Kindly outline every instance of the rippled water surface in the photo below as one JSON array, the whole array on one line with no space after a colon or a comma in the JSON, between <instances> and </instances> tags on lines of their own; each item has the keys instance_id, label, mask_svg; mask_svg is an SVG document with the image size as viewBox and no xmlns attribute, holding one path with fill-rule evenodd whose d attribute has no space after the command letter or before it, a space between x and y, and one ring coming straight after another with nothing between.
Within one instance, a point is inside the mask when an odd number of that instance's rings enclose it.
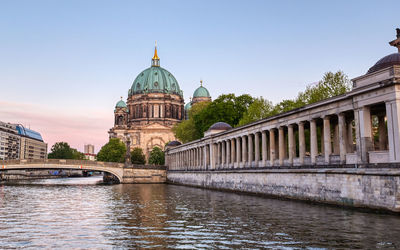
<instances>
[{"instance_id":1,"label":"rippled water surface","mask_svg":"<svg viewBox=\"0 0 400 250\"><path fill-rule=\"evenodd\" d=\"M16 185L0 185L0 248L99 248L104 249L119 248L180 248L187 249L220 248L286 248L400 248L400 216L370 213L291 201L285 201L171 185L156 184L136 185L93 185L101 179L97 177L86 178L42 180Z\"/></svg>"}]
</instances>

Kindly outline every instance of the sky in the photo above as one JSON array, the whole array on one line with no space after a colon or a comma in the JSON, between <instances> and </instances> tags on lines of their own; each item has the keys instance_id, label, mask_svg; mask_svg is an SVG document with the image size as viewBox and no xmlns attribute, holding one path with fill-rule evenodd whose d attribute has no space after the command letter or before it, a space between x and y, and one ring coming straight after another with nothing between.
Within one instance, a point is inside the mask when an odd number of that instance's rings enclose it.
<instances>
[{"instance_id":1,"label":"sky","mask_svg":"<svg viewBox=\"0 0 400 250\"><path fill-rule=\"evenodd\" d=\"M41 1L0 0L0 121L22 124L41 133L50 148L55 142L65 141L82 152L84 144L93 143L97 152L108 140L108 130L113 126L115 105L121 96L126 100L128 90L136 76L151 65L155 41L157 41L161 66L174 75L183 91L186 102L200 84L200 78L214 99L223 93L248 94L256 97L261 96L276 103L283 99L293 98L309 84L318 82L325 72L341 70L351 78L362 75L380 58L397 50L387 44L395 38L395 28L400 27L399 9L400 1L305 1L208 0L196 1L123 1L77 0Z\"/></svg>"}]
</instances>

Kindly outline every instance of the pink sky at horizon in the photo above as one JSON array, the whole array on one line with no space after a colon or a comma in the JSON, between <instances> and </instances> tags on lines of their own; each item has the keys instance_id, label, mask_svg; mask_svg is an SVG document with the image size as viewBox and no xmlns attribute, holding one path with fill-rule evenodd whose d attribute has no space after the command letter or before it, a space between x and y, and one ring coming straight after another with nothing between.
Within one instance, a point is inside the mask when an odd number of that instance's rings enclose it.
<instances>
[{"instance_id":1,"label":"pink sky at horizon","mask_svg":"<svg viewBox=\"0 0 400 250\"><path fill-rule=\"evenodd\" d=\"M47 144L48 142L48 152L53 144L62 141L67 142L70 146L83 152L84 144L91 144L95 145L95 152L98 152L103 145L108 141L108 135L107 131L112 127L113 123L112 115L99 112L91 112L89 116L81 116L78 112L72 113L65 110L56 110L36 104L9 102L0 101L0 113L1 121L5 122L21 124L40 133Z\"/></svg>"}]
</instances>

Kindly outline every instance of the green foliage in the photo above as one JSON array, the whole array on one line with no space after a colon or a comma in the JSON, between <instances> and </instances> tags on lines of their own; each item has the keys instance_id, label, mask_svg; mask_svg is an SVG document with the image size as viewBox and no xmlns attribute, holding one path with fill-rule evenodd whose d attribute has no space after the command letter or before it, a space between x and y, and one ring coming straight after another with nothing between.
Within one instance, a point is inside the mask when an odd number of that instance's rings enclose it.
<instances>
[{"instance_id":1,"label":"green foliage","mask_svg":"<svg viewBox=\"0 0 400 250\"><path fill-rule=\"evenodd\" d=\"M302 107L308 104L310 104L330 98L339 95L343 94L351 90L351 84L348 78L342 71L335 72L337 73L328 72L324 74L323 79L314 85L308 85L305 91L298 94L297 98L290 100L284 100L279 103L275 105L274 110L272 113L273 115L290 111L291 110Z\"/></svg>"},{"instance_id":2,"label":"green foliage","mask_svg":"<svg viewBox=\"0 0 400 250\"><path fill-rule=\"evenodd\" d=\"M132 164L139 164L144 165L146 162L145 156L143 152L142 148L136 147L131 152L131 160Z\"/></svg>"},{"instance_id":3,"label":"green foliage","mask_svg":"<svg viewBox=\"0 0 400 250\"><path fill-rule=\"evenodd\" d=\"M233 127L240 126L265 118L305 106L305 105L313 103L335 96L343 94L351 90L351 84L348 78L341 70L335 73L329 72L325 73L322 80L314 85L307 85L305 92L300 92L296 98L284 100L278 103L274 106L271 102L261 97L255 99L247 94L242 95L237 97L233 94L222 95L210 103L199 103L194 105L189 112L189 119L177 124L173 129L175 135L180 141L184 143L202 138L204 134L204 132L208 130L210 126L217 122L225 122L229 124ZM199 108L194 108L198 105Z\"/></svg>"},{"instance_id":4,"label":"green foliage","mask_svg":"<svg viewBox=\"0 0 400 250\"><path fill-rule=\"evenodd\" d=\"M102 147L97 155L97 159L98 161L111 162L120 162L120 163L124 162L124 158L126 153L126 147L124 143L117 138L111 138L107 144L106 144Z\"/></svg>"},{"instance_id":5,"label":"green foliage","mask_svg":"<svg viewBox=\"0 0 400 250\"><path fill-rule=\"evenodd\" d=\"M341 71L335 72L337 73L327 72L325 73L322 80L318 84L313 86L308 84L305 91L298 94L297 100L302 102L305 104L309 104L313 103L335 96L343 94L351 90L351 83L347 76Z\"/></svg>"},{"instance_id":6,"label":"green foliage","mask_svg":"<svg viewBox=\"0 0 400 250\"><path fill-rule=\"evenodd\" d=\"M77 150L78 149L71 148L69 144L65 142L57 142L52 146L51 151L48 155L48 158L51 159L85 159L84 156L85 155Z\"/></svg>"},{"instance_id":7,"label":"green foliage","mask_svg":"<svg viewBox=\"0 0 400 250\"><path fill-rule=\"evenodd\" d=\"M274 109L273 103L261 97L258 98L254 99L254 101L248 108L241 119L240 120L238 126L241 126L261 119L266 118L272 115L273 115Z\"/></svg>"},{"instance_id":8,"label":"green foliage","mask_svg":"<svg viewBox=\"0 0 400 250\"><path fill-rule=\"evenodd\" d=\"M193 105L191 109L189 111L189 119L177 124L172 129L175 135L175 137L179 139L182 143L186 143L200 138L202 137L202 134L196 129L194 121L193 116L205 108L211 103L208 102L201 102Z\"/></svg>"},{"instance_id":9,"label":"green foliage","mask_svg":"<svg viewBox=\"0 0 400 250\"><path fill-rule=\"evenodd\" d=\"M273 115L281 113L287 112L294 109L299 108L305 105L305 103L301 100L293 100L287 99L289 100L284 100L277 104L275 106L272 113L273 113Z\"/></svg>"},{"instance_id":10,"label":"green foliage","mask_svg":"<svg viewBox=\"0 0 400 250\"><path fill-rule=\"evenodd\" d=\"M237 97L233 94L228 94L226 95L222 95L220 96L212 102L205 108L199 112L193 115L194 123L195 127L197 131L202 137L204 134L204 132L208 130L210 126L217 122L226 122L232 126L236 126L239 122L243 115L254 101L254 98L247 94L242 95Z\"/></svg>"},{"instance_id":11,"label":"green foliage","mask_svg":"<svg viewBox=\"0 0 400 250\"><path fill-rule=\"evenodd\" d=\"M73 158L74 159L84 160L85 158L85 154L81 152L80 152L76 149L72 148Z\"/></svg>"},{"instance_id":12,"label":"green foliage","mask_svg":"<svg viewBox=\"0 0 400 250\"><path fill-rule=\"evenodd\" d=\"M158 147L154 147L150 153L149 160L149 164L158 165L164 165L165 163L165 156L163 151Z\"/></svg>"}]
</instances>

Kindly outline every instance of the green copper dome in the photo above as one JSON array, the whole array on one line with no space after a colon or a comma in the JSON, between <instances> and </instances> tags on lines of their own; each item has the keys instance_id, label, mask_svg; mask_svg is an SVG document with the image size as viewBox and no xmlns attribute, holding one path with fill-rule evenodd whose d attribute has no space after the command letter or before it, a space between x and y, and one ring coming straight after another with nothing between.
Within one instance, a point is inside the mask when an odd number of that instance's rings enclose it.
<instances>
[{"instance_id":1,"label":"green copper dome","mask_svg":"<svg viewBox=\"0 0 400 250\"><path fill-rule=\"evenodd\" d=\"M198 97L210 97L210 96L209 92L205 87L201 86L200 87L196 89L193 95L193 98Z\"/></svg>"},{"instance_id":2,"label":"green copper dome","mask_svg":"<svg viewBox=\"0 0 400 250\"><path fill-rule=\"evenodd\" d=\"M175 94L183 96L183 92L181 91L178 83L174 76L168 71L158 66L153 66L143 71L136 77L128 94L130 95L146 93L164 93Z\"/></svg>"},{"instance_id":3,"label":"green copper dome","mask_svg":"<svg viewBox=\"0 0 400 250\"><path fill-rule=\"evenodd\" d=\"M115 107L118 108L126 108L127 107L126 103L122 100L118 101Z\"/></svg>"},{"instance_id":4,"label":"green copper dome","mask_svg":"<svg viewBox=\"0 0 400 250\"><path fill-rule=\"evenodd\" d=\"M130 95L146 93L164 93L175 94L183 96L183 92L181 91L178 83L174 76L168 71L158 66L153 66L143 71L136 77L128 94Z\"/></svg>"},{"instance_id":5,"label":"green copper dome","mask_svg":"<svg viewBox=\"0 0 400 250\"><path fill-rule=\"evenodd\" d=\"M179 85L175 77L168 71L160 66L160 59L157 54L157 47L155 47L154 55L152 59L152 66L146 69L139 74L134 81L128 93L129 96L136 94L158 93L175 94L179 95L183 98L183 93L180 89Z\"/></svg>"},{"instance_id":6,"label":"green copper dome","mask_svg":"<svg viewBox=\"0 0 400 250\"><path fill-rule=\"evenodd\" d=\"M192 106L192 102L187 103L184 107L184 110L188 111L191 107Z\"/></svg>"}]
</instances>

